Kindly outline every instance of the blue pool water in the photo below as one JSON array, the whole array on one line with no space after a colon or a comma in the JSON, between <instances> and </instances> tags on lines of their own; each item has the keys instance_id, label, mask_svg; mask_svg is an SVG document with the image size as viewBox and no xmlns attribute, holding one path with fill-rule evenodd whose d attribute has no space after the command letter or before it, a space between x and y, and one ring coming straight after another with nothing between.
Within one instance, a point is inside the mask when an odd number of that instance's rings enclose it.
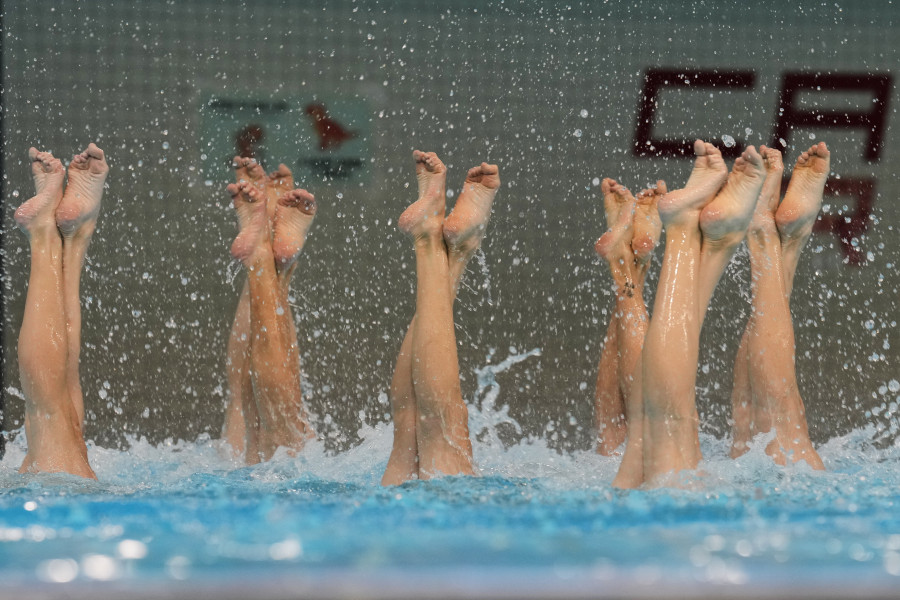
<instances>
[{"instance_id":1,"label":"blue pool water","mask_svg":"<svg viewBox=\"0 0 900 600\"><path fill-rule=\"evenodd\" d=\"M686 480L684 489L618 491L609 487L619 462L587 451L562 455L536 439L505 448L490 431L490 424L507 419L487 394L480 410L472 410L473 429L484 433L474 446L482 477L415 482L387 490L378 485L392 444L390 424L363 427L360 446L332 455L315 442L298 459L280 455L267 464L244 468L232 461L216 439L156 446L134 439L128 451L90 447L90 458L100 482L61 475L18 475L16 471L24 454L24 435L14 439L0 465L0 596L15 596L25 591L88 597L118 597L170 590L214 591L218 597L283 597L287 595L374 597L546 597L693 595L748 597L792 591L793 596L839 597L848 593L890 596L900 594L900 445L873 444L875 429L860 429L820 447L828 472L814 472L803 466L778 468L763 454L764 439L738 461L727 458L728 441L703 436L703 473Z\"/></svg>"}]
</instances>

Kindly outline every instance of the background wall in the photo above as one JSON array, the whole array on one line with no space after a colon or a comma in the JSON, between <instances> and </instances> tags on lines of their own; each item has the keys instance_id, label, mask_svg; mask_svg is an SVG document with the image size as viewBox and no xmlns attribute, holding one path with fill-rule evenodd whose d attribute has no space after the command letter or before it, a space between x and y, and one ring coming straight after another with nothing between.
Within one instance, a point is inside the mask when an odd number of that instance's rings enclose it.
<instances>
[{"instance_id":1,"label":"background wall","mask_svg":"<svg viewBox=\"0 0 900 600\"><path fill-rule=\"evenodd\" d=\"M353 443L359 423L389 419L387 392L395 355L413 310L414 262L409 242L396 230L396 218L414 197L413 148L437 151L448 165L450 193L456 195L467 168L484 160L499 163L503 182L481 258L472 264L456 308L463 384L473 402L474 369L535 348L541 351L500 375L500 398L527 435L544 435L565 449L590 447L594 377L612 298L607 268L594 257L592 243L605 229L598 181L616 176L635 190L662 177L675 187L685 182L691 162L642 140L640 112L652 70L665 68L649 135L661 140L704 138L727 144L783 142L788 166L812 143L825 139L833 151L834 190L798 272L793 307L798 346L797 367L815 441L870 423L893 439L900 364L898 329L898 240L896 94L890 80L900 64L896 5L877 2L796 4L645 1L622 3L521 1L426 3L408 1L295 3L258 0L252 3L213 0L34 4L4 1L3 237L4 274L4 430L20 428L23 412L15 349L27 282L28 249L11 218L15 207L32 194L26 150L31 144L67 158L93 140L106 150L112 172L83 282L84 342L82 375L87 405L87 436L102 445L123 444L126 432L158 441L219 434L225 397L224 350L242 276L227 254L236 226L223 188L231 176L228 160L239 123L264 125L263 157L269 168L286 161L321 205L292 290L309 398L317 429L338 449ZM707 431L726 436L733 355L748 313L748 261L742 250L719 286L703 335L697 398ZM339 151L320 151L305 107L321 103L357 136ZM794 123L776 136L785 76L799 71L826 77L794 98L794 110L811 112L811 124ZM843 74L877 76L888 92L882 100L857 77L852 89L833 89ZM721 77L713 88L689 72L698 69ZM835 122L858 114L858 127L833 127ZM743 84L722 74L741 71ZM865 153L872 132L876 151Z\"/></svg>"}]
</instances>

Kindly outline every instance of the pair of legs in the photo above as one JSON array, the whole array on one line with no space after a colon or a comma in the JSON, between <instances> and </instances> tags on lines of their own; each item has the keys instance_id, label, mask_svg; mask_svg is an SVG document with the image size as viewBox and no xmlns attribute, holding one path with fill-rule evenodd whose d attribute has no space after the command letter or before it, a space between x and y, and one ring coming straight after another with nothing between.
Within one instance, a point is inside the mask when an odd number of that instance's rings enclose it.
<instances>
[{"instance_id":1,"label":"pair of legs","mask_svg":"<svg viewBox=\"0 0 900 600\"><path fill-rule=\"evenodd\" d=\"M823 469L824 465L810 442L803 403L796 381L794 335L789 307L794 277L802 249L809 237L822 203L824 188L830 168L830 154L825 143L820 142L801 154L793 170L784 199L779 204L783 167L780 151L764 148L767 176L752 219L747 238L751 267L752 313L744 332L735 362L732 398L734 422L732 456L736 457L747 451L749 440L758 433L776 432L766 451L779 464L804 460L817 469Z\"/></svg>"},{"instance_id":2,"label":"pair of legs","mask_svg":"<svg viewBox=\"0 0 900 600\"><path fill-rule=\"evenodd\" d=\"M79 375L81 327L80 280L85 255L97 221L105 182L109 169L102 151L93 142L86 150L74 157L68 169L68 183L64 186L66 173L60 161L49 153L30 148L29 153L36 194L16 209L15 219L28 238L31 252L31 267L24 315L18 342L18 358L21 382L26 400L25 429L28 447L20 472L65 472L88 478L96 478L89 464L83 435L84 407Z\"/></svg>"},{"instance_id":3,"label":"pair of legs","mask_svg":"<svg viewBox=\"0 0 900 600\"><path fill-rule=\"evenodd\" d=\"M635 255L631 244L633 229L621 215L607 214L611 225L607 244L598 244L601 254L609 260L617 285L617 355L620 371L627 380L632 405L626 404L628 440L620 469L613 484L619 487L635 487L646 481L654 482L667 473L696 467L700 459L698 418L695 403L695 386L700 330L709 301L725 267L745 234L764 179L763 159L752 146L735 162L730 176L719 151L712 145L698 140L694 147L696 158L692 173L684 188L667 193L658 200L657 208L666 232L666 245L652 320L645 326L646 318L620 318L627 314L639 314L644 302L639 306L629 297L638 287L627 283L641 280L637 262L625 258ZM632 301L629 313L624 304L626 298ZM629 342L626 350L620 338Z\"/></svg>"},{"instance_id":4,"label":"pair of legs","mask_svg":"<svg viewBox=\"0 0 900 600\"><path fill-rule=\"evenodd\" d=\"M226 187L238 216L239 233L231 248L232 255L246 266L248 276L240 297L227 349L228 389L229 395L223 435L237 454L243 454L248 465L270 458L280 446L298 452L313 434L302 400L299 349L296 330L288 297L290 280L317 209L315 198L304 189L295 189L291 172L284 164L268 176L254 159L234 157L237 182Z\"/></svg>"},{"instance_id":5,"label":"pair of legs","mask_svg":"<svg viewBox=\"0 0 900 600\"><path fill-rule=\"evenodd\" d=\"M401 346L391 385L391 397L394 426L393 448L382 480L382 485L396 485L415 478L428 478L439 475L473 474L472 449L468 431L468 412L461 393L453 314L453 305L465 267L483 239L493 200L500 183L497 166L484 163L469 170L462 191L451 214L445 218L446 168L435 153L414 151L418 184L418 199L400 215L398 226L412 238L416 257L416 310Z\"/></svg>"},{"instance_id":6,"label":"pair of legs","mask_svg":"<svg viewBox=\"0 0 900 600\"><path fill-rule=\"evenodd\" d=\"M643 409L641 398L641 354L649 318L643 296L644 285L652 254L659 240L661 229L658 207L659 200L666 192L665 182L659 180L656 187L643 190L636 198L625 188L611 179L604 179L601 187L609 229L596 243L595 249L599 255L608 261L616 288L615 305L609 324L599 365L595 401L595 418L599 436L597 452L610 456L628 437L621 474L613 483L618 486L625 486L625 474L642 472L642 436L640 432Z\"/></svg>"}]
</instances>

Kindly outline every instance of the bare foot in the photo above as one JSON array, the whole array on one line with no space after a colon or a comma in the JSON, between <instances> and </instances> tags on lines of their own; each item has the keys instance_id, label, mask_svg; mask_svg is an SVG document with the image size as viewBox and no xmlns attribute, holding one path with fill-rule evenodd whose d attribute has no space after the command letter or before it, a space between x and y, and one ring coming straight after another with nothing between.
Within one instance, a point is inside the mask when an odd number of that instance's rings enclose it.
<instances>
[{"instance_id":1,"label":"bare foot","mask_svg":"<svg viewBox=\"0 0 900 600\"><path fill-rule=\"evenodd\" d=\"M245 182L252 183L258 186L262 186L266 180L266 174L263 168L255 159L246 157L235 156L232 163L235 170L236 183Z\"/></svg>"},{"instance_id":2,"label":"bare foot","mask_svg":"<svg viewBox=\"0 0 900 600\"><path fill-rule=\"evenodd\" d=\"M56 221L55 212L63 194L63 184L65 173L61 162L48 152L40 152L33 147L29 151L36 194L17 208L14 215L15 220L26 234L37 229L56 229Z\"/></svg>"},{"instance_id":3,"label":"bare foot","mask_svg":"<svg viewBox=\"0 0 900 600\"><path fill-rule=\"evenodd\" d=\"M629 190L612 179L606 178L601 182L605 205L610 209L607 214L607 219L610 228L598 240L595 245L595 249L598 254L609 262L615 281L621 284L620 278L629 278L634 268L634 256L631 246L634 230L634 221L636 200Z\"/></svg>"},{"instance_id":4,"label":"bare foot","mask_svg":"<svg viewBox=\"0 0 900 600\"><path fill-rule=\"evenodd\" d=\"M416 164L416 170L419 187L419 198L401 214L398 223L400 229L417 239L441 235L445 209L445 190L446 168L434 152L425 153L417 150L412 153Z\"/></svg>"},{"instance_id":5,"label":"bare foot","mask_svg":"<svg viewBox=\"0 0 900 600\"><path fill-rule=\"evenodd\" d=\"M641 191L636 198L636 203L634 221L634 232L631 244L636 263L641 274L645 274L651 260L653 251L659 243L662 226L658 210L658 201L668 192L664 181L658 180L655 188L649 188Z\"/></svg>"},{"instance_id":6,"label":"bare foot","mask_svg":"<svg viewBox=\"0 0 900 600\"><path fill-rule=\"evenodd\" d=\"M814 222L822 204L824 187L830 170L830 153L825 143L820 142L801 154L794 167L785 197L776 213L776 222L783 244L788 240L804 240L810 235Z\"/></svg>"},{"instance_id":7,"label":"bare foot","mask_svg":"<svg viewBox=\"0 0 900 600\"><path fill-rule=\"evenodd\" d=\"M775 227L774 215L779 203L781 186L784 168L780 151L762 145L759 150L763 159L765 172L765 180L759 195L749 228L750 233Z\"/></svg>"},{"instance_id":8,"label":"bare foot","mask_svg":"<svg viewBox=\"0 0 900 600\"><path fill-rule=\"evenodd\" d=\"M696 158L692 172L684 188L669 192L658 201L658 211L662 222L666 224L677 224L690 223L691 219L687 213L696 213L703 209L713 198L720 189L728 176L728 171L720 151L711 144L697 139L694 144L694 151Z\"/></svg>"},{"instance_id":9,"label":"bare foot","mask_svg":"<svg viewBox=\"0 0 900 600\"><path fill-rule=\"evenodd\" d=\"M459 260L467 260L478 248L485 234L493 200L500 185L499 170L497 166L484 163L469 170L461 193L450 215L445 219L443 227L443 236L451 255L457 255Z\"/></svg>"},{"instance_id":10,"label":"bare foot","mask_svg":"<svg viewBox=\"0 0 900 600\"><path fill-rule=\"evenodd\" d=\"M272 172L266 177L264 185L267 197L267 201L268 211L270 219L274 218L275 213L280 201L284 195L294 189L294 179L290 170L285 164L281 163L276 170Z\"/></svg>"},{"instance_id":11,"label":"bare foot","mask_svg":"<svg viewBox=\"0 0 900 600\"><path fill-rule=\"evenodd\" d=\"M736 160L724 186L711 202L702 210L700 217L700 227L703 234L704 246L710 242L730 247L735 246L743 239L752 216L766 175L762 157L751 144Z\"/></svg>"},{"instance_id":12,"label":"bare foot","mask_svg":"<svg viewBox=\"0 0 900 600\"><path fill-rule=\"evenodd\" d=\"M265 195L254 185L246 181L235 184L229 184L226 188L232 199L239 223L239 232L231 247L231 253L233 257L242 261L248 268L261 242L268 234L268 219L266 213Z\"/></svg>"},{"instance_id":13,"label":"bare foot","mask_svg":"<svg viewBox=\"0 0 900 600\"><path fill-rule=\"evenodd\" d=\"M317 209L317 204L313 195L303 189L293 189L280 196L275 215L273 250L276 265L280 271L290 267L296 259L303 247L307 233L313 222Z\"/></svg>"},{"instance_id":14,"label":"bare foot","mask_svg":"<svg viewBox=\"0 0 900 600\"><path fill-rule=\"evenodd\" d=\"M88 236L93 232L99 212L105 182L109 169L105 159L104 152L92 142L85 151L74 156L68 170L68 180L63 197L56 211L56 223L63 236L71 237L77 234Z\"/></svg>"}]
</instances>

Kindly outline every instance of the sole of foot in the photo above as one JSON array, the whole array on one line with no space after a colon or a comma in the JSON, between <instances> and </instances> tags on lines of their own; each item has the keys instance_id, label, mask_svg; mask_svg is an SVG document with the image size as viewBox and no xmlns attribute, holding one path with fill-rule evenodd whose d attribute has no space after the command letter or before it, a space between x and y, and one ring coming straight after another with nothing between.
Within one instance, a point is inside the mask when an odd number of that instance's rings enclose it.
<instances>
[{"instance_id":1,"label":"sole of foot","mask_svg":"<svg viewBox=\"0 0 900 600\"><path fill-rule=\"evenodd\" d=\"M312 224L317 211L317 203L313 195L304 189L294 189L285 193L279 198L275 214L273 252L276 263L280 268L288 266L294 262L305 244L307 234Z\"/></svg>"},{"instance_id":2,"label":"sole of foot","mask_svg":"<svg viewBox=\"0 0 900 600\"><path fill-rule=\"evenodd\" d=\"M446 217L443 227L443 237L451 253L469 255L478 248L485 234L493 202L500 184L499 171L498 166L483 162L481 165L471 168L468 172L460 195L451 214Z\"/></svg>"},{"instance_id":3,"label":"sole of foot","mask_svg":"<svg viewBox=\"0 0 900 600\"><path fill-rule=\"evenodd\" d=\"M231 247L231 253L234 258L241 261L246 265L254 256L268 230L265 196L257 187L246 181L234 184L229 184L226 189L232 199L233 205L238 218L239 226L239 232Z\"/></svg>"},{"instance_id":4,"label":"sole of foot","mask_svg":"<svg viewBox=\"0 0 900 600\"><path fill-rule=\"evenodd\" d=\"M664 180L658 180L655 187L642 190L636 198L634 222L634 232L631 245L638 266L644 268L648 265L652 257L652 253L657 246L661 235L662 225L658 210L658 202L668 192Z\"/></svg>"},{"instance_id":5,"label":"sole of foot","mask_svg":"<svg viewBox=\"0 0 900 600\"><path fill-rule=\"evenodd\" d=\"M765 174L765 180L759 195L749 228L751 232L762 231L775 226L774 215L778 207L784 170L781 152L763 145L760 149L760 154L763 159Z\"/></svg>"},{"instance_id":6,"label":"sole of foot","mask_svg":"<svg viewBox=\"0 0 900 600\"><path fill-rule=\"evenodd\" d=\"M413 152L419 189L419 198L402 213L398 221L398 226L401 230L417 239L441 235L444 219L446 190L445 192L446 167L434 152L422 152L417 150Z\"/></svg>"},{"instance_id":7,"label":"sole of foot","mask_svg":"<svg viewBox=\"0 0 900 600\"><path fill-rule=\"evenodd\" d=\"M64 194L56 211L57 226L62 234L67 237L83 234L90 235L93 231L100 208L105 183L109 170L103 151L92 142L82 153L74 156L68 170L68 179Z\"/></svg>"},{"instance_id":8,"label":"sole of foot","mask_svg":"<svg viewBox=\"0 0 900 600\"><path fill-rule=\"evenodd\" d=\"M40 228L53 229L57 227L55 213L63 194L63 184L65 176L65 171L61 162L48 152L41 152L32 147L28 150L36 190L36 194L18 207L14 214L15 220L21 229L27 233Z\"/></svg>"},{"instance_id":9,"label":"sole of foot","mask_svg":"<svg viewBox=\"0 0 900 600\"><path fill-rule=\"evenodd\" d=\"M700 227L704 237L704 243L712 242L725 244L730 246L738 244L745 235L757 203L766 175L763 159L755 147L749 145L736 160L724 186L700 213Z\"/></svg>"},{"instance_id":10,"label":"sole of foot","mask_svg":"<svg viewBox=\"0 0 900 600\"><path fill-rule=\"evenodd\" d=\"M666 225L691 224L693 220L693 216L704 208L720 190L728 177L728 171L720 151L710 143L696 140L694 144L695 159L693 169L684 188L668 192L658 201L658 210L662 223Z\"/></svg>"},{"instance_id":11,"label":"sole of foot","mask_svg":"<svg viewBox=\"0 0 900 600\"><path fill-rule=\"evenodd\" d=\"M794 167L785 197L775 214L776 224L783 240L794 239L804 239L809 236L822 204L824 189L830 170L830 153L825 143L820 142L801 154Z\"/></svg>"},{"instance_id":12,"label":"sole of foot","mask_svg":"<svg viewBox=\"0 0 900 600\"><path fill-rule=\"evenodd\" d=\"M619 265L629 267L629 262L633 262L633 253L631 249L636 200L629 190L612 179L604 179L602 186L604 194L604 206L610 206L611 210L607 214L607 220L611 227L599 238L595 245L595 251L614 267Z\"/></svg>"}]
</instances>

